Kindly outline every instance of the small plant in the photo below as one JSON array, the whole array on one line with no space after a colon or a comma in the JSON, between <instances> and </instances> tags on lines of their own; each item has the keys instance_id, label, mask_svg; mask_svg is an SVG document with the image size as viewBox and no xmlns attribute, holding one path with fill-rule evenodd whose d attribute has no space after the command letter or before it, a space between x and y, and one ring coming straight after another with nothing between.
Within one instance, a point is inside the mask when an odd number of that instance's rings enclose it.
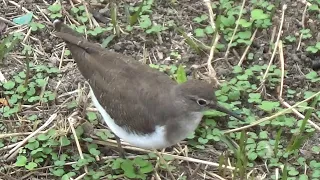
<instances>
[{"instance_id":1,"label":"small plant","mask_svg":"<svg viewBox=\"0 0 320 180\"><path fill-rule=\"evenodd\" d=\"M302 39L307 39L312 37L312 34L310 33L310 29L304 29L300 30L300 32L302 36L301 35Z\"/></svg>"},{"instance_id":2,"label":"small plant","mask_svg":"<svg viewBox=\"0 0 320 180\"><path fill-rule=\"evenodd\" d=\"M112 164L111 168L114 170L119 170L123 171L123 173L127 178L131 178L146 179L148 173L152 172L153 171L153 167L151 163L148 161L147 161L140 157L136 157L136 158L132 160L126 159L126 160L119 158L115 160Z\"/></svg>"},{"instance_id":3,"label":"small plant","mask_svg":"<svg viewBox=\"0 0 320 180\"><path fill-rule=\"evenodd\" d=\"M153 25L148 29L147 28L146 33L150 34L154 33L158 33L167 29L169 28L159 25Z\"/></svg>"},{"instance_id":4,"label":"small plant","mask_svg":"<svg viewBox=\"0 0 320 180\"><path fill-rule=\"evenodd\" d=\"M16 34L12 34L3 39L0 43L0 64L3 63L3 59L7 56L10 51L13 50L13 49L19 41L20 39L16 37Z\"/></svg>"},{"instance_id":5,"label":"small plant","mask_svg":"<svg viewBox=\"0 0 320 180\"><path fill-rule=\"evenodd\" d=\"M308 46L306 49L306 51L313 53L313 54L318 52L320 49L320 42L317 42L316 44L312 46Z\"/></svg>"},{"instance_id":6,"label":"small plant","mask_svg":"<svg viewBox=\"0 0 320 180\"><path fill-rule=\"evenodd\" d=\"M251 12L251 19L255 22L255 26L262 28L267 28L272 25L271 20L269 15L265 13L262 9L253 9Z\"/></svg>"},{"instance_id":7,"label":"small plant","mask_svg":"<svg viewBox=\"0 0 320 180\"><path fill-rule=\"evenodd\" d=\"M320 78L316 72L314 71L312 71L307 74L306 75L306 79L307 79L314 83L315 82L320 82Z\"/></svg>"},{"instance_id":8,"label":"small plant","mask_svg":"<svg viewBox=\"0 0 320 180\"><path fill-rule=\"evenodd\" d=\"M88 29L87 34L94 36L98 36L98 35L102 34L102 33L112 29L113 28L107 28L97 27L93 28L95 29L89 30Z\"/></svg>"},{"instance_id":9,"label":"small plant","mask_svg":"<svg viewBox=\"0 0 320 180\"><path fill-rule=\"evenodd\" d=\"M28 25L30 26L32 31L37 31L42 29L45 28L45 25L44 25L40 23L34 22L32 22Z\"/></svg>"},{"instance_id":10,"label":"small plant","mask_svg":"<svg viewBox=\"0 0 320 180\"><path fill-rule=\"evenodd\" d=\"M209 17L205 14L202 15L193 19L193 21L198 22L196 23L200 23L207 20L208 18Z\"/></svg>"},{"instance_id":11,"label":"small plant","mask_svg":"<svg viewBox=\"0 0 320 180\"><path fill-rule=\"evenodd\" d=\"M296 37L294 36L288 35L290 36L286 36L285 39L286 41L291 43L296 41Z\"/></svg>"},{"instance_id":12,"label":"small plant","mask_svg":"<svg viewBox=\"0 0 320 180\"><path fill-rule=\"evenodd\" d=\"M19 112L19 104L33 104L40 101L46 103L55 100L55 95L52 91L47 91L41 92L41 88L45 86L47 82L46 77L54 75L58 73L58 69L54 67L48 67L41 65L36 66L31 63L27 66L26 71L22 71L13 76L12 80L10 80L0 85L4 88L4 94L10 97L8 100L10 106L5 106L0 108L3 113L3 117L9 117L15 113ZM34 117L30 118L34 120Z\"/></svg>"},{"instance_id":13,"label":"small plant","mask_svg":"<svg viewBox=\"0 0 320 180\"><path fill-rule=\"evenodd\" d=\"M151 64L148 65L152 68L158 69L161 72L168 72L170 76L170 77L174 78L174 76L176 72L178 69L178 67L174 65L169 65L171 66L167 65Z\"/></svg>"},{"instance_id":14,"label":"small plant","mask_svg":"<svg viewBox=\"0 0 320 180\"><path fill-rule=\"evenodd\" d=\"M88 22L89 18L87 12L86 14L85 7L83 5L76 7L72 7L71 10L72 15L76 18L79 22L84 23Z\"/></svg>"},{"instance_id":15,"label":"small plant","mask_svg":"<svg viewBox=\"0 0 320 180\"><path fill-rule=\"evenodd\" d=\"M140 19L140 23L139 24L142 29L148 29L152 24L151 20L149 16L150 15L141 15Z\"/></svg>"},{"instance_id":16,"label":"small plant","mask_svg":"<svg viewBox=\"0 0 320 180\"><path fill-rule=\"evenodd\" d=\"M60 18L62 17L61 10L62 9L61 5L56 3L57 4L50 5L48 8L48 9L50 12L50 18L53 19Z\"/></svg>"}]
</instances>

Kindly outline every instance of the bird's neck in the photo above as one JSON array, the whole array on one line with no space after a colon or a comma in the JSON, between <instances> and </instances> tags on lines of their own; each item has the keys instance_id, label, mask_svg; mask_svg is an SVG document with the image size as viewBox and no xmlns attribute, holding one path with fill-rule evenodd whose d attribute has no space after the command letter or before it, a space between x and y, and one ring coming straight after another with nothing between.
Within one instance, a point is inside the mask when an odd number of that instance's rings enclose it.
<instances>
[{"instance_id":1,"label":"bird's neck","mask_svg":"<svg viewBox=\"0 0 320 180\"><path fill-rule=\"evenodd\" d=\"M166 137L168 141L172 144L175 144L181 141L190 134L195 131L202 119L203 115L203 113L201 112L189 112L185 114L172 121L172 124L168 124L166 127Z\"/></svg>"}]
</instances>

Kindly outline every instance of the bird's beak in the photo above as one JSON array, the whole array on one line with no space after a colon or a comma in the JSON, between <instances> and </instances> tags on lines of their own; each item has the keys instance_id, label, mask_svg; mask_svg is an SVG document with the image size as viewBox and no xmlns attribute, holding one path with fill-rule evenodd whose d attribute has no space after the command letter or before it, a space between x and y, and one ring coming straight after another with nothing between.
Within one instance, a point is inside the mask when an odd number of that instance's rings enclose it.
<instances>
[{"instance_id":1,"label":"bird's beak","mask_svg":"<svg viewBox=\"0 0 320 180\"><path fill-rule=\"evenodd\" d=\"M224 107L216 103L210 103L209 106L211 108L218 111L225 113L234 117L240 120L245 121L244 119L235 113Z\"/></svg>"}]
</instances>

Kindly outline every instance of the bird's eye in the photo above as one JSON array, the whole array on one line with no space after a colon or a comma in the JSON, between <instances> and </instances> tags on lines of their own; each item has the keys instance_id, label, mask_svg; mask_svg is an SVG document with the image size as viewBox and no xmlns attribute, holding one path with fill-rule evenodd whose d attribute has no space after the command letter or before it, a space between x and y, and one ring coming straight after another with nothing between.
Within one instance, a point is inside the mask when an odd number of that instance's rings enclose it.
<instances>
[{"instance_id":1,"label":"bird's eye","mask_svg":"<svg viewBox=\"0 0 320 180\"><path fill-rule=\"evenodd\" d=\"M197 102L200 106L204 106L207 105L207 101L203 99L198 99Z\"/></svg>"}]
</instances>

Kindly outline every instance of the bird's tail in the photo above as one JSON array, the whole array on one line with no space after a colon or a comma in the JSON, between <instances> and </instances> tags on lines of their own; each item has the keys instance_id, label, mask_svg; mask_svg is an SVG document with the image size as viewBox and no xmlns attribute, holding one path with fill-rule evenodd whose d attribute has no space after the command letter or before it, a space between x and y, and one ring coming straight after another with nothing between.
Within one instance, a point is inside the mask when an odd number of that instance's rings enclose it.
<instances>
[{"instance_id":1,"label":"bird's tail","mask_svg":"<svg viewBox=\"0 0 320 180\"><path fill-rule=\"evenodd\" d=\"M55 19L53 22L53 24L55 31L62 33L66 33L66 34L75 36L79 37L84 38L83 35L77 32L65 24L59 19Z\"/></svg>"},{"instance_id":2,"label":"bird's tail","mask_svg":"<svg viewBox=\"0 0 320 180\"><path fill-rule=\"evenodd\" d=\"M64 40L72 52L76 53L76 52L80 50L80 48L85 51L91 51L95 52L100 50L101 46L98 45L90 42L85 39L83 35L77 32L62 22L61 20L57 19L53 21L53 25L56 32L54 32L54 34Z\"/></svg>"}]
</instances>

